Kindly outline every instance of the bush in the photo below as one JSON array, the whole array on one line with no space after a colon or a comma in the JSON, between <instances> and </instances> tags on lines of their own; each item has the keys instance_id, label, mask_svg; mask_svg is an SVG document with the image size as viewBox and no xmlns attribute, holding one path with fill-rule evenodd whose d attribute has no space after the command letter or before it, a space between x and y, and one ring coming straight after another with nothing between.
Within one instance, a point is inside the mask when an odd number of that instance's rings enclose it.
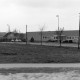
<instances>
[{"instance_id":1,"label":"bush","mask_svg":"<svg viewBox=\"0 0 80 80\"><path fill-rule=\"evenodd\" d=\"M57 40L48 40L48 42L57 42Z\"/></svg>"},{"instance_id":2,"label":"bush","mask_svg":"<svg viewBox=\"0 0 80 80\"><path fill-rule=\"evenodd\" d=\"M10 53L4 52L6 53L0 53L2 55L17 55L17 53Z\"/></svg>"},{"instance_id":3,"label":"bush","mask_svg":"<svg viewBox=\"0 0 80 80\"><path fill-rule=\"evenodd\" d=\"M26 42L26 39L21 39L22 42Z\"/></svg>"},{"instance_id":4,"label":"bush","mask_svg":"<svg viewBox=\"0 0 80 80\"><path fill-rule=\"evenodd\" d=\"M63 43L68 43L68 40L64 40L66 41L63 41Z\"/></svg>"},{"instance_id":5,"label":"bush","mask_svg":"<svg viewBox=\"0 0 80 80\"><path fill-rule=\"evenodd\" d=\"M0 42L10 42L11 40L12 39L2 38L1 37Z\"/></svg>"},{"instance_id":6,"label":"bush","mask_svg":"<svg viewBox=\"0 0 80 80\"><path fill-rule=\"evenodd\" d=\"M34 38L32 37L31 36L30 42L34 42Z\"/></svg>"},{"instance_id":7,"label":"bush","mask_svg":"<svg viewBox=\"0 0 80 80\"><path fill-rule=\"evenodd\" d=\"M69 43L73 43L73 41L71 40L69 40Z\"/></svg>"}]
</instances>

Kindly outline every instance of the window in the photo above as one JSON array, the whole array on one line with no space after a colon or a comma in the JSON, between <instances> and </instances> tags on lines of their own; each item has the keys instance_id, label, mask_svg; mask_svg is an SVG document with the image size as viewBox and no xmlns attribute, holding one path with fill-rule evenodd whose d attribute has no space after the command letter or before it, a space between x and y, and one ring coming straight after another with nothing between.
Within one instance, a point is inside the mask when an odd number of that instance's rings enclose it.
<instances>
[{"instance_id":1,"label":"window","mask_svg":"<svg viewBox=\"0 0 80 80\"><path fill-rule=\"evenodd\" d=\"M58 37L55 38L58 39Z\"/></svg>"},{"instance_id":2,"label":"window","mask_svg":"<svg viewBox=\"0 0 80 80\"><path fill-rule=\"evenodd\" d=\"M71 37L70 38L71 40Z\"/></svg>"},{"instance_id":3,"label":"window","mask_svg":"<svg viewBox=\"0 0 80 80\"><path fill-rule=\"evenodd\" d=\"M45 39L49 37L43 36L43 39Z\"/></svg>"},{"instance_id":4,"label":"window","mask_svg":"<svg viewBox=\"0 0 80 80\"><path fill-rule=\"evenodd\" d=\"M74 36L71 38L74 39Z\"/></svg>"},{"instance_id":5,"label":"window","mask_svg":"<svg viewBox=\"0 0 80 80\"><path fill-rule=\"evenodd\" d=\"M76 39L78 39L78 36L75 36Z\"/></svg>"},{"instance_id":6,"label":"window","mask_svg":"<svg viewBox=\"0 0 80 80\"><path fill-rule=\"evenodd\" d=\"M67 36L67 39L72 39L72 37L71 36Z\"/></svg>"},{"instance_id":7,"label":"window","mask_svg":"<svg viewBox=\"0 0 80 80\"><path fill-rule=\"evenodd\" d=\"M43 38L45 38L44 35Z\"/></svg>"},{"instance_id":8,"label":"window","mask_svg":"<svg viewBox=\"0 0 80 80\"><path fill-rule=\"evenodd\" d=\"M67 38L68 39L70 39L69 35Z\"/></svg>"},{"instance_id":9,"label":"window","mask_svg":"<svg viewBox=\"0 0 80 80\"><path fill-rule=\"evenodd\" d=\"M46 36L45 38L47 38Z\"/></svg>"}]
</instances>

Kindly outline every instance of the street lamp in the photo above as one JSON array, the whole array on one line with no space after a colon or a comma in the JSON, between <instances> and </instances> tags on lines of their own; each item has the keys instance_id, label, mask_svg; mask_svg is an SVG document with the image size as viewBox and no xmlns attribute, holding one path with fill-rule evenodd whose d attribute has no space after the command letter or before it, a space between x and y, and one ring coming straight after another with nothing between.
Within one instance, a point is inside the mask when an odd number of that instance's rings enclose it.
<instances>
[{"instance_id":1,"label":"street lamp","mask_svg":"<svg viewBox=\"0 0 80 80\"><path fill-rule=\"evenodd\" d=\"M79 50L80 38L80 12L79 15L79 30L78 41L78 48Z\"/></svg>"},{"instance_id":2,"label":"street lamp","mask_svg":"<svg viewBox=\"0 0 80 80\"><path fill-rule=\"evenodd\" d=\"M56 15L56 16L58 19L58 34L59 32L59 15ZM59 41L59 34L58 36L58 43Z\"/></svg>"},{"instance_id":3,"label":"street lamp","mask_svg":"<svg viewBox=\"0 0 80 80\"><path fill-rule=\"evenodd\" d=\"M58 32L59 30L59 15L56 15L56 16L58 19Z\"/></svg>"},{"instance_id":4,"label":"street lamp","mask_svg":"<svg viewBox=\"0 0 80 80\"><path fill-rule=\"evenodd\" d=\"M26 45L28 41L27 36L27 24L26 27Z\"/></svg>"}]
</instances>

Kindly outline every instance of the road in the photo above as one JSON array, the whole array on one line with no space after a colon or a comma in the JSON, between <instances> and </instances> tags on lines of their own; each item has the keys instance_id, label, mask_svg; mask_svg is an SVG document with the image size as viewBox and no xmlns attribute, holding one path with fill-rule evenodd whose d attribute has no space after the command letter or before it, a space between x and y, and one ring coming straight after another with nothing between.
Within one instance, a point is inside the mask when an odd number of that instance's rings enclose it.
<instances>
[{"instance_id":1,"label":"road","mask_svg":"<svg viewBox=\"0 0 80 80\"><path fill-rule=\"evenodd\" d=\"M58 67L56 68L63 67L79 67L80 69L80 63L62 63L64 64L60 63L60 64L57 63L53 64L55 63L51 64L46 64L48 63L44 64L29 64L31 63L27 64L21 63L22 64L18 63L14 64L16 63L12 64L0 64L0 68L7 68L5 69L12 68L22 68L35 67L52 67L53 68Z\"/></svg>"},{"instance_id":2,"label":"road","mask_svg":"<svg viewBox=\"0 0 80 80\"><path fill-rule=\"evenodd\" d=\"M78 44L76 43L62 43L62 46L67 47L78 47ZM60 46L60 44L58 43L42 43L42 45L51 46ZM40 43L28 43L31 44L40 45Z\"/></svg>"},{"instance_id":3,"label":"road","mask_svg":"<svg viewBox=\"0 0 80 80\"><path fill-rule=\"evenodd\" d=\"M78 47L78 44L76 43L62 43L61 45L65 47ZM60 46L60 44L59 43L51 42L47 43L43 42L42 45L51 46ZM26 44L25 42L0 42L3 43L8 43L15 44L13 43L20 44ZM27 44L31 44L36 45L41 45L41 43L34 43L36 42L32 43L28 42Z\"/></svg>"}]
</instances>

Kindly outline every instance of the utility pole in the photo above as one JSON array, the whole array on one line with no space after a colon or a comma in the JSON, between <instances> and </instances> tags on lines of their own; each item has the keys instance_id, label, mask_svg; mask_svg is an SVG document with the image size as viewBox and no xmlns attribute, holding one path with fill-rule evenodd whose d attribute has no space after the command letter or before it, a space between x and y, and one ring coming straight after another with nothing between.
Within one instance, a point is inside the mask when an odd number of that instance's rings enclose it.
<instances>
[{"instance_id":1,"label":"utility pole","mask_svg":"<svg viewBox=\"0 0 80 80\"><path fill-rule=\"evenodd\" d=\"M27 43L27 24L26 26L26 45Z\"/></svg>"},{"instance_id":2,"label":"utility pole","mask_svg":"<svg viewBox=\"0 0 80 80\"><path fill-rule=\"evenodd\" d=\"M59 30L59 15L56 15L56 16L58 19L58 32Z\"/></svg>"},{"instance_id":3,"label":"utility pole","mask_svg":"<svg viewBox=\"0 0 80 80\"><path fill-rule=\"evenodd\" d=\"M80 38L80 12L79 15L79 30L78 41L78 48L79 50Z\"/></svg>"},{"instance_id":4,"label":"utility pole","mask_svg":"<svg viewBox=\"0 0 80 80\"><path fill-rule=\"evenodd\" d=\"M8 32L10 32L10 26L11 25L7 24L8 28Z\"/></svg>"},{"instance_id":5,"label":"utility pole","mask_svg":"<svg viewBox=\"0 0 80 80\"><path fill-rule=\"evenodd\" d=\"M42 30L41 32L41 46L42 44Z\"/></svg>"},{"instance_id":6,"label":"utility pole","mask_svg":"<svg viewBox=\"0 0 80 80\"><path fill-rule=\"evenodd\" d=\"M59 15L56 15L56 16L58 19L58 33L59 31ZM58 36L58 43L59 41L59 34Z\"/></svg>"}]
</instances>

